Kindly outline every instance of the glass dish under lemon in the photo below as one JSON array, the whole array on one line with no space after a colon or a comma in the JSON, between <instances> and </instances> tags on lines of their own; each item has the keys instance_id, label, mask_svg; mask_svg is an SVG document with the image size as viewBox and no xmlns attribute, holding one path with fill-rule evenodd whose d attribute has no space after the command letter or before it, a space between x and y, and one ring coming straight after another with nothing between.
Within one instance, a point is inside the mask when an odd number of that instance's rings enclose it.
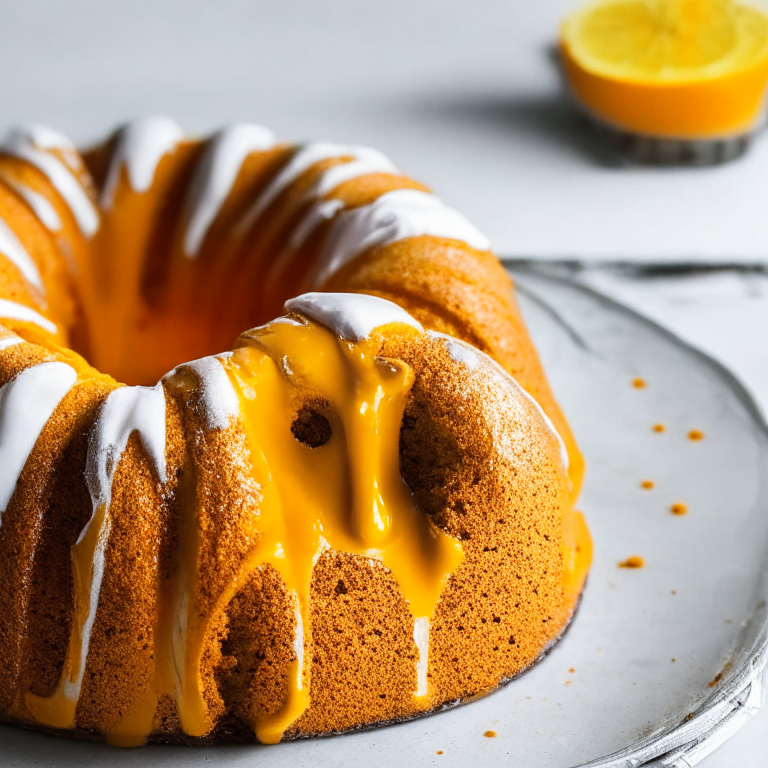
<instances>
[{"instance_id":1,"label":"glass dish under lemon","mask_svg":"<svg viewBox=\"0 0 768 768\"><path fill-rule=\"evenodd\" d=\"M641 159L676 162L682 160L718 161L741 152L752 135L762 126L768 80L768 16L760 8L725 0L601 0L571 15L562 25L560 43L565 74L574 97L590 116L622 137L625 145L649 156Z\"/></svg>"}]
</instances>

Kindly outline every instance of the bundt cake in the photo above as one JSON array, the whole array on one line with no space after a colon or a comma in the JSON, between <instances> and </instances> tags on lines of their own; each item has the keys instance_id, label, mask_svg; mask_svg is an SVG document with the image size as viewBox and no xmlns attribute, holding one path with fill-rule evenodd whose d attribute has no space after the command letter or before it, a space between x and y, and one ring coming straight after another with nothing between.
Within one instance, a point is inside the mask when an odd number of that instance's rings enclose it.
<instances>
[{"instance_id":1,"label":"bundt cake","mask_svg":"<svg viewBox=\"0 0 768 768\"><path fill-rule=\"evenodd\" d=\"M563 632L575 609L590 565L590 536L575 506L584 461L546 380L515 303L509 278L475 228L374 150L320 143L295 147L279 143L261 126L235 125L204 141L191 140L169 119L144 119L132 123L83 155L60 134L38 126L13 132L0 149L0 718L30 727L128 746L151 741L193 743L258 740L262 742L341 732L410 718L489 691L535 663Z\"/></svg>"}]
</instances>

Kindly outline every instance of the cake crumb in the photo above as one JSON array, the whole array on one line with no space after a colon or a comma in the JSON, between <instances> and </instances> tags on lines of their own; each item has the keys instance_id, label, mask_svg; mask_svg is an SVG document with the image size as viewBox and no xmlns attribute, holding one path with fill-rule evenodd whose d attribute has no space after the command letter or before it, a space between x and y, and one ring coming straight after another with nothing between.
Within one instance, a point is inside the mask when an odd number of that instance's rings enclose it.
<instances>
[{"instance_id":1,"label":"cake crumb","mask_svg":"<svg viewBox=\"0 0 768 768\"><path fill-rule=\"evenodd\" d=\"M633 555L618 564L618 568L636 569L644 567L644 560L641 556Z\"/></svg>"},{"instance_id":2,"label":"cake crumb","mask_svg":"<svg viewBox=\"0 0 768 768\"><path fill-rule=\"evenodd\" d=\"M635 378L632 382L632 386L637 389L641 389L646 387L647 385L645 380L639 377Z\"/></svg>"},{"instance_id":3,"label":"cake crumb","mask_svg":"<svg viewBox=\"0 0 768 768\"><path fill-rule=\"evenodd\" d=\"M729 661L724 665L722 669L713 679L708 685L709 688L713 688L722 680L724 675L731 669L732 663Z\"/></svg>"},{"instance_id":4,"label":"cake crumb","mask_svg":"<svg viewBox=\"0 0 768 768\"><path fill-rule=\"evenodd\" d=\"M488 730L484 732L484 736L488 738L493 738L497 736L496 732L492 730Z\"/></svg>"},{"instance_id":5,"label":"cake crumb","mask_svg":"<svg viewBox=\"0 0 768 768\"><path fill-rule=\"evenodd\" d=\"M681 502L677 502L671 506L670 510L674 515L681 516L687 514L688 508L686 504Z\"/></svg>"},{"instance_id":6,"label":"cake crumb","mask_svg":"<svg viewBox=\"0 0 768 768\"><path fill-rule=\"evenodd\" d=\"M671 595L673 595L673 596L677 594L677 590L673 589L672 591L671 589Z\"/></svg>"},{"instance_id":7,"label":"cake crumb","mask_svg":"<svg viewBox=\"0 0 768 768\"><path fill-rule=\"evenodd\" d=\"M675 663L676 662L676 658L673 657L671 660L672 663Z\"/></svg>"},{"instance_id":8,"label":"cake crumb","mask_svg":"<svg viewBox=\"0 0 768 768\"><path fill-rule=\"evenodd\" d=\"M655 486L652 480L645 480L641 482L641 488L648 490L653 489Z\"/></svg>"},{"instance_id":9,"label":"cake crumb","mask_svg":"<svg viewBox=\"0 0 768 768\"><path fill-rule=\"evenodd\" d=\"M688 439L692 441L699 441L704 439L704 433L697 429L691 429L688 434Z\"/></svg>"},{"instance_id":10,"label":"cake crumb","mask_svg":"<svg viewBox=\"0 0 768 768\"><path fill-rule=\"evenodd\" d=\"M565 683L566 687L567 686L571 685L572 680L566 680Z\"/></svg>"},{"instance_id":11,"label":"cake crumb","mask_svg":"<svg viewBox=\"0 0 768 768\"><path fill-rule=\"evenodd\" d=\"M658 423L653 426L653 431L657 433L661 433L665 432L665 428L664 424Z\"/></svg>"}]
</instances>

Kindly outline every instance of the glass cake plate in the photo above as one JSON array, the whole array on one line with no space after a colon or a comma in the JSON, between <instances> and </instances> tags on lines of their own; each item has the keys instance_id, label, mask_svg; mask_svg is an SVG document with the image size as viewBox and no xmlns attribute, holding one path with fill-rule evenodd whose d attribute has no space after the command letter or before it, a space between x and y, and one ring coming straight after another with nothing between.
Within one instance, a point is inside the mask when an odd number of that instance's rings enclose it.
<instances>
[{"instance_id":1,"label":"glass cake plate","mask_svg":"<svg viewBox=\"0 0 768 768\"><path fill-rule=\"evenodd\" d=\"M107 766L257 766L264 768L365 765L385 767L494 765L557 768L580 766L693 766L731 735L759 708L768 652L765 565L768 560L768 434L759 413L740 384L718 364L626 308L574 282L523 268L516 271L521 305L555 389L587 457L588 473L579 506L586 514L595 542L595 561L577 616L563 639L539 665L505 687L473 703L410 722L348 735L271 746L191 748L154 746L135 750L123 750L0 726L0 763L5 768ZM643 568L617 567L633 555L644 558ZM674 515L672 504L686 504L688 514ZM703 440L689 440L690 430L703 432ZM654 489L640 487L648 479Z\"/></svg>"}]
</instances>

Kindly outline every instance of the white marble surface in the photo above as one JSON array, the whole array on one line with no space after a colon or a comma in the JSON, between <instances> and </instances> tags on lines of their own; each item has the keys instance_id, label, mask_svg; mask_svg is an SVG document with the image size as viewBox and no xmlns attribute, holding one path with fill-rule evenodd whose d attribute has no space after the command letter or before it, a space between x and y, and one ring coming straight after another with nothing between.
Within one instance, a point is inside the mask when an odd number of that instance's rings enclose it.
<instances>
[{"instance_id":1,"label":"white marble surface","mask_svg":"<svg viewBox=\"0 0 768 768\"><path fill-rule=\"evenodd\" d=\"M482 229L502 254L544 257L571 256L653 259L755 260L768 258L765 206L768 190L768 141L760 139L746 158L719 169L653 170L620 165L578 124L564 99L551 51L558 21L574 0L390 0L386 2L287 0L138 0L115 2L100 0L0 0L0 131L22 121L46 122L87 143L122 120L139 115L170 114L195 133L237 120L262 121L287 139L319 138L370 144L386 151L398 165L427 182ZM768 359L759 330L768 326L768 281L730 275L654 283L620 280L594 275L589 278L661 320L719 356L741 374L768 412ZM707 768L763 766L768 749L768 709L705 763Z\"/></svg>"}]
</instances>

